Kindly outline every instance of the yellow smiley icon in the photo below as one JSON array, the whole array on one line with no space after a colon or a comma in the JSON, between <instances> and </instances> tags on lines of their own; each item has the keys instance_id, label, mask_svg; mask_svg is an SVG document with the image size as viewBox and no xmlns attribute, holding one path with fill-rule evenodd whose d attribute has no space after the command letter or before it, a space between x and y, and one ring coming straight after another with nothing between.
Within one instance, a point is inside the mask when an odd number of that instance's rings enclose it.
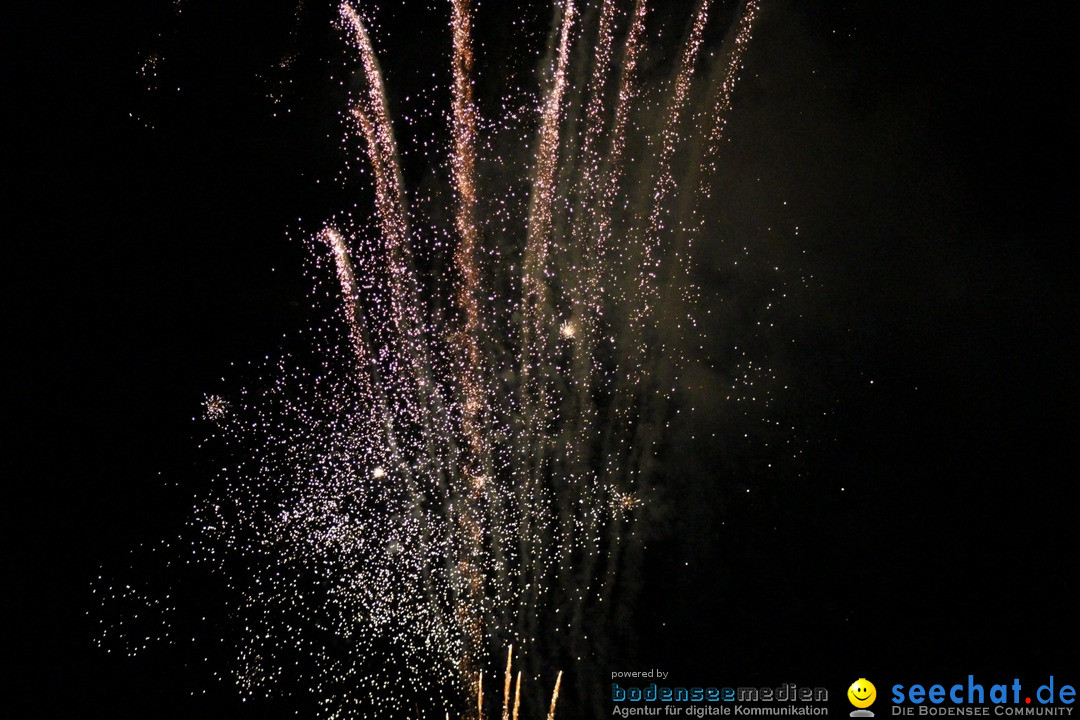
<instances>
[{"instance_id":1,"label":"yellow smiley icon","mask_svg":"<svg viewBox=\"0 0 1080 720\"><path fill-rule=\"evenodd\" d=\"M849 700L854 707L859 708L866 708L873 704L876 698L876 689L874 685L864 678L860 678L850 686L847 693Z\"/></svg>"}]
</instances>

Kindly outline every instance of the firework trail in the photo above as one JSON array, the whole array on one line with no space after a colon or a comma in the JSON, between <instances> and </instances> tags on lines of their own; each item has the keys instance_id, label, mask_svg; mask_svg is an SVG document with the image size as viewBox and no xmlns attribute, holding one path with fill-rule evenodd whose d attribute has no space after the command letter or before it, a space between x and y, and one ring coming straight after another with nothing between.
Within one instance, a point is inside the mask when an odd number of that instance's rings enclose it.
<instances>
[{"instance_id":1,"label":"firework trail","mask_svg":"<svg viewBox=\"0 0 1080 720\"><path fill-rule=\"evenodd\" d=\"M461 604L459 610L466 636L472 648L462 660L463 671L471 672L472 651L478 651L482 643L482 618L477 611L482 597L482 569L476 566L475 559L482 555L481 520L476 511L484 501L484 480L491 471L485 438L482 413L488 402L484 387L483 367L480 348L480 309L478 300L480 273L476 260L478 238L476 185L476 113L472 96L472 62L470 9L467 0L453 0L452 5L451 30L453 39L452 136L452 178L458 201L456 220L458 242L455 257L458 279L457 299L462 319L461 326L456 335L458 373L461 400L460 429L465 441L460 471L462 476L468 479L468 496L460 515L460 525L463 535L469 539L469 555L459 558L459 565L467 575L469 597Z\"/></svg>"},{"instance_id":2,"label":"firework trail","mask_svg":"<svg viewBox=\"0 0 1080 720\"><path fill-rule=\"evenodd\" d=\"M649 11L647 0L558 3L533 123L533 157L498 162L525 180L527 197L505 203L499 173L484 169L484 122L474 95L473 12L468 0L450 0L450 98L446 229L407 189L382 71L365 19L349 1L339 5L338 17L363 78L348 111L351 141L362 147L374 195L373 223L336 219L311 242L319 262L332 270L342 323L328 322L317 332L311 367L282 360L268 384L207 402L208 442L223 461L192 521L192 555L226 580L237 635L235 680L245 694L271 694L288 685L311 694L324 718L415 715L417 701L441 718L444 708L464 709L475 687L476 713L483 715L482 666L496 649L512 646L535 681L541 668L591 651L589 637L602 637L617 595L631 587L623 572L642 542L638 527L649 516L660 423L680 360L677 338L658 328L668 294L687 291L671 278L690 261L686 248L698 227L733 90L758 10L755 0L742 3L718 64L701 73L712 0L697 3L669 82L647 83L638 76ZM443 237L454 243L448 266L419 272L415 248L429 247ZM517 718L522 699L520 671L510 706L511 650L508 655L500 716ZM449 307L434 302L430 275L451 279ZM547 715L552 717L563 676L560 671ZM485 247L511 247L496 263Z\"/></svg>"}]
</instances>

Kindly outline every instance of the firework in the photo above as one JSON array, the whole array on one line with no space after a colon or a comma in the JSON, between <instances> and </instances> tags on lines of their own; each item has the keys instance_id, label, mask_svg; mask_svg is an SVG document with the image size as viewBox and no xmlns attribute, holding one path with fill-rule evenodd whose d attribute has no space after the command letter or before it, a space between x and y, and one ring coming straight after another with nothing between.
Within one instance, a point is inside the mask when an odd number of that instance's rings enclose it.
<instances>
[{"instance_id":1,"label":"firework","mask_svg":"<svg viewBox=\"0 0 1080 720\"><path fill-rule=\"evenodd\" d=\"M452 40L447 189L432 200L447 212L433 214L406 186L380 62L361 9L344 2L338 18L363 80L348 109L348 152L362 151L374 193L373 220L341 217L318 232L310 245L337 287L339 318L322 321L309 363L284 359L264 385L205 400L214 457L225 459L193 516L191 550L196 560L226 580L238 662L233 677L245 695L299 688L311 694L325 718L353 717L377 707L382 717L414 712L418 700L442 717L444 707L462 708L475 687L476 716L484 716L482 660L509 644L500 717L519 716L521 672L510 704L513 647L535 678L542 656L558 662L587 646L583 630L601 636L612 599L626 583L619 571L641 545L637 527L649 514L660 423L680 360L678 338L659 319L686 284L670 281L685 265L731 96L757 11L754 0L742 4L716 64L702 58L712 1L697 3L670 80L647 83L637 76L649 5L643 0L558 3L537 102L519 113L535 135L531 156L483 157L484 131L500 124L482 118L474 94L471 6L466 0L451 0L448 7ZM454 245L451 262L420 274L414 256L443 237ZM560 671L547 714L552 718L562 679ZM514 181L528 188L515 196Z\"/></svg>"}]
</instances>

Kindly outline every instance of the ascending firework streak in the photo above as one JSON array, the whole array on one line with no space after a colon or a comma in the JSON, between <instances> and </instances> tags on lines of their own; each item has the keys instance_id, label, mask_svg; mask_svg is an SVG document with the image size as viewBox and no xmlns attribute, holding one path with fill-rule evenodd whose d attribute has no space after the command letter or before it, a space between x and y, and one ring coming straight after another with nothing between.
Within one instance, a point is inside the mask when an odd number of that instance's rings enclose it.
<instances>
[{"instance_id":1,"label":"ascending firework streak","mask_svg":"<svg viewBox=\"0 0 1080 720\"><path fill-rule=\"evenodd\" d=\"M698 203L709 194L710 171L757 10L756 0L745 0L716 63L702 59L712 1L698 0L670 82L646 83L638 76L648 11L647 0L564 1L557 8L535 120L531 160L481 157L484 124L473 91L472 10L467 0L451 0L452 70L447 229L410 204L378 58L361 14L346 1L338 10L364 79L347 116L372 174L374 223L334 222L316 236L320 256L332 259L348 341L332 326L320 330L314 369L281 369L269 387L207 402L207 416L228 459L195 515L195 554L224 576L234 599L230 615L241 629L236 680L246 694L295 681L314 696L325 718L351 717L377 707L381 717L414 712L414 701L461 707L474 686L480 696L482 659L511 643L535 682L541 656L552 665L590 654L620 593L633 586L622 571L640 546L639 523L650 509L659 428L681 358L668 295L683 293L687 248L703 223ZM421 275L413 254L452 237L452 262ZM501 717L510 715L510 660L508 656ZM507 168L525 179L523 194L506 182ZM516 719L522 686L519 672L512 712Z\"/></svg>"},{"instance_id":2,"label":"ascending firework streak","mask_svg":"<svg viewBox=\"0 0 1080 720\"><path fill-rule=\"evenodd\" d=\"M461 431L465 439L459 474L467 480L467 500L461 510L459 524L462 533L470 542L462 549L470 553L459 558L458 563L466 575L468 597L458 606L465 636L472 650L478 650L483 638L482 618L476 611L481 606L483 570L475 564L484 551L481 533L482 521L477 510L483 506L486 479L491 471L490 455L486 448L483 409L488 406L480 347L480 273L476 260L478 237L475 169L476 115L472 95L471 17L466 0L453 0L451 26L453 38L452 179L457 196L456 226L458 241L455 257L458 274L457 298L462 320L456 349L459 372ZM467 673L471 671L471 649L462 659L462 667Z\"/></svg>"}]
</instances>

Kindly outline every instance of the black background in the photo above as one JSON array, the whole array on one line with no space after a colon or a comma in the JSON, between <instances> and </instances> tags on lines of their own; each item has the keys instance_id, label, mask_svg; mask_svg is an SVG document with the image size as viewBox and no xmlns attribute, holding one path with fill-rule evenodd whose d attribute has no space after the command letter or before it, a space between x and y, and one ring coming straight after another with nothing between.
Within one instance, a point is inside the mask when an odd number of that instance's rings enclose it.
<instances>
[{"instance_id":1,"label":"black background","mask_svg":"<svg viewBox=\"0 0 1080 720\"><path fill-rule=\"evenodd\" d=\"M777 346L764 349L794 390L778 411L798 426L802 459L766 473L731 442L688 442L666 531L650 543L626 654L611 670L661 667L685 684L827 684L837 700L850 681L951 683L974 673L988 683L1019 677L1032 687L1051 675L1077 683L1075 506L1077 405L1074 121L1067 111L1076 87L1066 4L766 2L729 128L728 162L719 177L722 229L762 243L770 226L788 229L770 252L793 274L815 279L784 308ZM191 466L199 402L230 366L271 355L310 318L300 238L343 197L329 181L342 166L337 100L322 64L300 60L290 117L274 119L257 77L288 47L292 3L224 3L215 9L184 2L184 24L170 24L169 4L23 4L4 23L4 306L8 424L3 462L6 559L8 693L19 717L63 717L83 712L113 717L269 717L281 707L246 707L224 686L192 699L200 681L164 650L130 662L92 648L90 580L139 542L154 539L183 521L188 496L161 483L182 480ZM444 7L385 11L384 63L402 95L419 86L446 54ZM148 48L163 50L162 84L185 83L147 94L136 71ZM329 10L314 9L297 43L334 44ZM479 8L481 37L497 38L517 10L509 4ZM722 404L705 402L694 422L724 435L738 425ZM490 38L480 62L494 68L517 47ZM727 251L705 243L701 250L703 282ZM719 362L726 327L707 327ZM131 113L153 120L149 131Z\"/></svg>"}]
</instances>

